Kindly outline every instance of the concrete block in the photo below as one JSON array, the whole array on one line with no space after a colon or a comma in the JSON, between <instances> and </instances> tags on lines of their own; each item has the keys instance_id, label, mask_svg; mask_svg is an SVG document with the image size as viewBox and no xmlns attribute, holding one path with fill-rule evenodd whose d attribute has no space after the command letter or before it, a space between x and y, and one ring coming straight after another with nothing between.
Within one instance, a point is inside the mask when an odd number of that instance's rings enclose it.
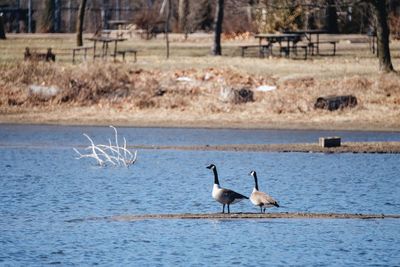
<instances>
[{"instance_id":1,"label":"concrete block","mask_svg":"<svg viewBox=\"0 0 400 267\"><path fill-rule=\"evenodd\" d=\"M340 147L341 145L341 138L339 137L320 137L319 140L319 145L322 147Z\"/></svg>"}]
</instances>

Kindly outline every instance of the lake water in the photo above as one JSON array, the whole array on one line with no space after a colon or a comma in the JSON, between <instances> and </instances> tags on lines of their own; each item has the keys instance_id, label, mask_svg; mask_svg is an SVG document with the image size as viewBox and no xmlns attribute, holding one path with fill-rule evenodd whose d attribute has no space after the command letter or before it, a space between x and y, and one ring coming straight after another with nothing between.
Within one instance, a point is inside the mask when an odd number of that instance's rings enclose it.
<instances>
[{"instance_id":1,"label":"lake water","mask_svg":"<svg viewBox=\"0 0 400 267\"><path fill-rule=\"evenodd\" d=\"M247 195L252 191L253 181L248 174L252 169L258 172L260 189L267 191L279 201L282 207L268 209L272 212L319 212L400 214L400 156L393 154L337 154L148 150L138 150L138 163L129 168L98 167L89 159L76 160L72 146L83 146L89 144L81 133L86 132L97 141L106 143L114 134L108 127L81 127L0 125L0 266L41 266L45 265L78 266L222 266L230 265L249 266L271 265L333 266L400 266L400 220L393 219L375 220L283 219L250 220L148 220L129 222L114 222L106 220L86 220L87 218L128 214L176 213L218 213L223 208L211 198L213 179L211 171L205 168L210 163L216 163L219 172L221 185ZM133 128L120 128L120 135L127 138L128 144L165 145L315 142L319 136L340 135L344 140L361 141L400 141L400 133L284 131ZM248 200L231 206L231 212L259 212Z\"/></svg>"}]
</instances>

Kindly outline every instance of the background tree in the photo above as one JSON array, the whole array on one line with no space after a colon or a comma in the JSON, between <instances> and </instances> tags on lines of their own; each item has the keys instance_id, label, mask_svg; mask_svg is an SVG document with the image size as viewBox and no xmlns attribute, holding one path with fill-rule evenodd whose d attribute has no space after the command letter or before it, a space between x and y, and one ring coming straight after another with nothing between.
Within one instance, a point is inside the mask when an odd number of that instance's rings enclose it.
<instances>
[{"instance_id":1,"label":"background tree","mask_svg":"<svg viewBox=\"0 0 400 267\"><path fill-rule=\"evenodd\" d=\"M212 4L211 0L197 0L196 2L191 0L190 4L190 8L188 18L188 30L193 31L199 30L208 31L212 29L213 25L213 23Z\"/></svg>"},{"instance_id":2,"label":"background tree","mask_svg":"<svg viewBox=\"0 0 400 267\"><path fill-rule=\"evenodd\" d=\"M224 0L217 0L217 4L216 8L214 28L214 42L212 50L212 54L215 55L222 55L221 42L222 26L223 22L224 12Z\"/></svg>"},{"instance_id":3,"label":"background tree","mask_svg":"<svg viewBox=\"0 0 400 267\"><path fill-rule=\"evenodd\" d=\"M384 72L390 72L394 71L394 69L391 61L391 57L389 43L389 27L388 22L387 1L385 0L368 0L372 6L374 12L376 24L377 44L377 50L379 61L379 69Z\"/></svg>"},{"instance_id":4,"label":"background tree","mask_svg":"<svg viewBox=\"0 0 400 267\"><path fill-rule=\"evenodd\" d=\"M165 29L166 49L166 56L168 60L170 54L169 37L169 26L171 18L172 8L172 1L170 0L163 0L163 2L160 11L160 15L164 14L162 13L166 13L165 16L166 16L165 23Z\"/></svg>"},{"instance_id":5,"label":"background tree","mask_svg":"<svg viewBox=\"0 0 400 267\"><path fill-rule=\"evenodd\" d=\"M179 30L180 32L185 34L185 39L187 38L188 30L187 19L189 11L189 0L179 0L178 5L178 22Z\"/></svg>"},{"instance_id":6,"label":"background tree","mask_svg":"<svg viewBox=\"0 0 400 267\"><path fill-rule=\"evenodd\" d=\"M55 28L55 1L53 0L45 0L43 14L42 13L41 24L41 28L40 26L41 31L46 33L50 33L54 32Z\"/></svg>"},{"instance_id":7,"label":"background tree","mask_svg":"<svg viewBox=\"0 0 400 267\"><path fill-rule=\"evenodd\" d=\"M6 36L4 26L4 22L3 17L4 16L0 15L0 39L6 39Z\"/></svg>"},{"instance_id":8,"label":"background tree","mask_svg":"<svg viewBox=\"0 0 400 267\"><path fill-rule=\"evenodd\" d=\"M332 33L338 33L338 25L337 20L338 22L337 9L335 4L335 0L327 0L326 5L327 3L326 14L326 28L327 32Z\"/></svg>"},{"instance_id":9,"label":"background tree","mask_svg":"<svg viewBox=\"0 0 400 267\"><path fill-rule=\"evenodd\" d=\"M81 0L79 7L77 23L76 31L77 33L77 46L83 46L83 37L82 39L83 33L83 23L84 21L86 4L87 0Z\"/></svg>"}]
</instances>

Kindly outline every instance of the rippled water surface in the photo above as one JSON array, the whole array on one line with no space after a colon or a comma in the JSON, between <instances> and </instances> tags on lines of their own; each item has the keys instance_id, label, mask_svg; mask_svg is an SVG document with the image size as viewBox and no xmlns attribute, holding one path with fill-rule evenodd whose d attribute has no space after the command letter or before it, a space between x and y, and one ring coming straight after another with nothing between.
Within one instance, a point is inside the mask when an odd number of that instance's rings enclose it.
<instances>
[{"instance_id":1,"label":"rippled water surface","mask_svg":"<svg viewBox=\"0 0 400 267\"><path fill-rule=\"evenodd\" d=\"M347 131L320 131L298 130L257 130L203 129L177 128L119 128L118 130L121 135L126 137L130 145L197 145L238 144L254 144L277 143L302 143L317 142L319 137L326 136L341 136L344 142L351 141L400 141L400 132L369 132ZM108 127L93 127L83 126L69 127L65 126L5 125L0 125L0 145L11 143L18 145L30 145L34 143L36 145L72 145L87 144L87 140L81 134L86 133L90 136L97 142L107 142L108 137L113 137L113 131Z\"/></svg>"},{"instance_id":2,"label":"rippled water surface","mask_svg":"<svg viewBox=\"0 0 400 267\"><path fill-rule=\"evenodd\" d=\"M253 169L258 171L261 189L268 192L280 201L282 207L269 210L275 212L293 211L400 214L400 155L382 154L325 154L152 150L138 150L138 163L130 168L99 168L89 159L76 160L72 146L88 144L81 133L85 132L102 142L113 135L108 127L72 127L0 125L0 266L41 266L51 264L63 266L215 266L238 265L254 266L267 265L310 265L360 266L369 265L400 266L400 220L391 219L377 220L278 219L262 220L149 220L130 222L113 222L105 220L84 220L88 218L126 214L174 213L212 213L221 211L221 206L211 198L213 176L205 166L210 163L216 163L220 174L221 185L248 195L254 183L248 174ZM200 144L289 142L315 140L322 132L285 131L281 132L267 131L122 128L119 133L131 144ZM377 133L341 132L341 137L360 141L377 140L397 140L398 133ZM258 212L249 201L231 205L231 212Z\"/></svg>"}]
</instances>

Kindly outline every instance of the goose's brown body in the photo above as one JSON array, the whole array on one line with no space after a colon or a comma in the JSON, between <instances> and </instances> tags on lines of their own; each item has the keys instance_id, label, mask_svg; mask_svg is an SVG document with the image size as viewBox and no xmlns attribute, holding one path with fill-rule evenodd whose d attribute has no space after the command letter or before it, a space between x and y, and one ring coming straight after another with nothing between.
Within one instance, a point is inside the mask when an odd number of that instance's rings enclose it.
<instances>
[{"instance_id":1,"label":"goose's brown body","mask_svg":"<svg viewBox=\"0 0 400 267\"><path fill-rule=\"evenodd\" d=\"M255 186L251 195L250 196L250 201L255 205L260 207L261 213L264 211L264 213L266 208L276 206L274 207L279 207L279 205L277 201L269 195L265 193L258 190L258 184L257 175L255 171L253 171L249 174L254 177L255 182Z\"/></svg>"},{"instance_id":2,"label":"goose's brown body","mask_svg":"<svg viewBox=\"0 0 400 267\"><path fill-rule=\"evenodd\" d=\"M229 189L221 188L219 182L217 170L215 164L210 164L212 165L207 166L207 168L213 170L214 176L214 184L212 192L212 197L217 201L222 204L223 204L223 208L222 213L224 213L225 205L227 205L228 209L228 213L230 213L230 204L234 204L239 202L245 199L249 198L245 196L234 191Z\"/></svg>"}]
</instances>

